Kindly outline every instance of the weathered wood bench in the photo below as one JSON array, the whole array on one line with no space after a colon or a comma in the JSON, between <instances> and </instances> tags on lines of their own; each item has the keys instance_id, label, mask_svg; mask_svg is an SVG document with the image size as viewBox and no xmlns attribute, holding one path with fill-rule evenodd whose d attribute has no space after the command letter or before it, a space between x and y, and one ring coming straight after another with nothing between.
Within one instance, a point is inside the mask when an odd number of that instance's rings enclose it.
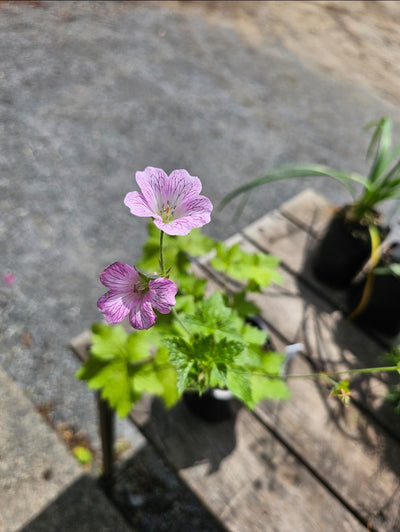
<instances>
[{"instance_id":1,"label":"weathered wood bench","mask_svg":"<svg viewBox=\"0 0 400 532\"><path fill-rule=\"evenodd\" d=\"M321 380L294 379L289 381L292 398L286 402L264 401L252 412L238 404L234 419L217 424L208 424L197 419L180 403L168 412L157 399L146 398L131 412L131 418L204 505L231 531L246 532L275 530L280 532L381 530L386 532L400 530L400 418L384 399L388 386L388 376L358 377L352 381L353 397L350 406L345 407L335 398L329 397L329 387ZM343 293L327 288L314 279L309 266L310 252L331 215L332 207L324 198L308 189L230 239L241 242L245 249L261 250L278 256L281 260L282 286L272 286L256 299L268 324L273 342L279 351L289 344L302 342L305 352L293 356L288 373L308 373L316 371L339 370L380 365L380 356L388 350L383 339L369 337L345 318ZM74 348L83 356L88 344L80 340ZM210 273L211 283L218 283L218 276Z\"/></svg>"}]
</instances>

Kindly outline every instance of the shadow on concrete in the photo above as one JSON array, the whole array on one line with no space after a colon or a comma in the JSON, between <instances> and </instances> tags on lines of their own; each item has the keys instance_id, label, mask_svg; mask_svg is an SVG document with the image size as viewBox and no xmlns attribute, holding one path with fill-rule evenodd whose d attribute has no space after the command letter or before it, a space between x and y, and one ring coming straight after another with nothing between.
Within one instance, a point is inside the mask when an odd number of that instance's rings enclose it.
<instances>
[{"instance_id":1,"label":"shadow on concrete","mask_svg":"<svg viewBox=\"0 0 400 532\"><path fill-rule=\"evenodd\" d=\"M87 475L83 475L76 482L72 484L40 514L34 519L23 527L19 532L47 532L51 531L64 532L74 531L79 532L123 532L131 530L118 512L99 488L95 479Z\"/></svg>"},{"instance_id":2,"label":"shadow on concrete","mask_svg":"<svg viewBox=\"0 0 400 532\"><path fill-rule=\"evenodd\" d=\"M193 531L222 532L223 528L218 522L204 507L190 490L177 477L149 445L146 445L116 468L114 486L109 498L104 494L97 479L84 475L71 485L43 511L18 532L47 532L51 531L64 532L127 532L133 530L140 532L182 532Z\"/></svg>"}]
</instances>

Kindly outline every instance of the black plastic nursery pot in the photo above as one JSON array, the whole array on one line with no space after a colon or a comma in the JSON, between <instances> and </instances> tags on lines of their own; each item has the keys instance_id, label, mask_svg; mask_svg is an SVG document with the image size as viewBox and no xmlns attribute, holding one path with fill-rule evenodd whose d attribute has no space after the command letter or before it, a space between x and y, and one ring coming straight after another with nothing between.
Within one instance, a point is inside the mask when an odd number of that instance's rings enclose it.
<instances>
[{"instance_id":1,"label":"black plastic nursery pot","mask_svg":"<svg viewBox=\"0 0 400 532\"><path fill-rule=\"evenodd\" d=\"M214 388L207 390L200 395L198 391L186 391L183 395L183 401L191 412L202 420L209 422L219 422L231 419L234 415L234 402L237 401L229 390ZM258 316L251 316L246 319L247 322L262 330L267 330L266 324L262 318ZM265 348L271 350L275 349L268 337Z\"/></svg>"},{"instance_id":2,"label":"black plastic nursery pot","mask_svg":"<svg viewBox=\"0 0 400 532\"><path fill-rule=\"evenodd\" d=\"M233 415L233 411L232 406L234 397L228 390L214 389L208 389L201 395L196 391L186 391L183 395L183 401L191 412L202 420L209 422L218 422L230 419Z\"/></svg>"},{"instance_id":3,"label":"black plastic nursery pot","mask_svg":"<svg viewBox=\"0 0 400 532\"><path fill-rule=\"evenodd\" d=\"M335 288L343 289L348 287L351 281L362 268L371 255L371 241L368 224L362 224L353 220L349 219L348 214L352 206L347 205L337 211L332 218L323 238L319 243L312 258L312 266L315 276L321 281ZM377 225L381 240L385 238L388 233L388 228Z\"/></svg>"},{"instance_id":4,"label":"black plastic nursery pot","mask_svg":"<svg viewBox=\"0 0 400 532\"><path fill-rule=\"evenodd\" d=\"M355 314L354 321L362 327L380 334L391 337L396 336L400 331L400 277L391 272L381 273L373 274L365 305L360 312ZM359 305L364 292L367 280L365 275L365 277L354 283L350 286L348 293L348 303L350 312L354 311ZM400 243L392 246L382 259L377 268L384 268L391 264L400 263Z\"/></svg>"}]
</instances>

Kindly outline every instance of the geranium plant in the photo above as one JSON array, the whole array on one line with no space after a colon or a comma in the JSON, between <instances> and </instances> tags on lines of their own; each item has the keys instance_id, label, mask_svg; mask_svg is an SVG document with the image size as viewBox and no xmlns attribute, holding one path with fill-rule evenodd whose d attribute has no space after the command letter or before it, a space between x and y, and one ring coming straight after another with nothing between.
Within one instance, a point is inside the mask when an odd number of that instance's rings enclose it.
<instances>
[{"instance_id":1,"label":"geranium plant","mask_svg":"<svg viewBox=\"0 0 400 532\"><path fill-rule=\"evenodd\" d=\"M147 167L144 171L136 173L136 180L141 190L127 193L124 203L133 215L152 218L148 226L149 236L144 246L142 259L134 266L118 262L111 264L99 276L107 291L98 301L97 305L108 324L93 325L92 345L89 358L78 372L78 377L86 381L91 388L100 390L102 398L107 400L120 416L126 416L144 392L162 397L168 406L173 405L186 390L197 390L200 394L210 388L226 388L252 409L262 398L284 398L288 396L288 390L283 380L278 378L285 355L265 349L267 333L245 322L247 317L260 311L247 297L249 292L257 292L272 282L280 282L277 258L269 255L243 252L237 244L229 248L200 233L200 228L209 222L213 206L208 198L200 194L202 187L200 180L184 170L175 170L169 175L159 168ZM217 271L242 283L242 289L235 292L217 291L206 297L206 279L193 275L191 257L212 251L214 255L210 262ZM134 331L129 333L120 323L126 318Z\"/></svg>"},{"instance_id":2,"label":"geranium plant","mask_svg":"<svg viewBox=\"0 0 400 532\"><path fill-rule=\"evenodd\" d=\"M348 380L333 380L346 374L400 371L400 361L391 367L371 368L326 374L284 375L282 369L284 355L266 348L267 332L248 323L247 317L259 314L259 309L247 296L252 292L258 292L272 282L282 282L277 269L279 261L272 255L244 252L238 244L228 247L202 234L199 229L211 220L212 203L201 194L201 181L184 170L175 170L169 176L161 169L149 167L135 175L141 191L126 194L125 203L133 215L151 218L141 260L134 266L119 262L108 265L100 275L100 280L107 290L98 300L97 304L107 323L94 323L89 356L77 373L77 377L87 382L88 386L99 393L99 408L103 455L103 480L106 491L113 487L113 430L114 410L122 417L126 416L144 393L161 397L167 406L171 406L187 391L197 391L200 395L212 388L227 389L251 409L262 399L283 399L289 397L286 378L325 378L332 384L332 394L347 404L350 396ZM193 257L211 253L210 263L223 280L230 278L236 280L236 291L217 290L208 295L207 279L193 273ZM121 325L125 319L130 324Z\"/></svg>"}]
</instances>

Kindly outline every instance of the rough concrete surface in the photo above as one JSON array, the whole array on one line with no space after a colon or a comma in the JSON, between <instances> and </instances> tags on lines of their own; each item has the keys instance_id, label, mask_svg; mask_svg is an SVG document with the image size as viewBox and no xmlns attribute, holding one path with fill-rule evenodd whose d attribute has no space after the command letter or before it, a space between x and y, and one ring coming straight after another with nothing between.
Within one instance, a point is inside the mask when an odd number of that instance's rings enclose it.
<instances>
[{"instance_id":1,"label":"rough concrete surface","mask_svg":"<svg viewBox=\"0 0 400 532\"><path fill-rule=\"evenodd\" d=\"M0 368L0 531L5 532L13 532L22 528L25 532L36 532L54 530L67 532L72 530L109 532L116 529L121 531L130 530L124 521L96 484L92 478L84 475L82 469L48 425L43 420L32 404L17 387L13 381Z\"/></svg>"},{"instance_id":2,"label":"rough concrete surface","mask_svg":"<svg viewBox=\"0 0 400 532\"><path fill-rule=\"evenodd\" d=\"M183 167L203 180L203 192L217 205L226 192L249 179L257 177L275 165L288 162L314 162L361 172L368 167L364 157L370 134L362 131L363 125L386 114L392 118L398 135L400 117L390 73L398 85L397 37L389 31L388 20L398 21L399 9L381 2L243 2L126 2L41 2L0 4L0 247L0 275L14 274L15 282L0 285L1 328L0 333L0 364L37 406L46 409L53 424L65 423L86 431L96 447L98 440L93 395L73 376L79 365L67 346L70 340L101 318L95 304L103 290L97 275L105 266L117 260L134 264L145 238L145 221L131 216L122 201L126 193L135 189L134 172L150 165L170 170ZM206 233L224 239L309 185L324 193L332 202L343 203L350 199L347 191L331 180L304 179L271 185L251 195L241 218L231 221L232 208L215 212ZM371 33L376 32L376 55L372 63ZM347 37L342 35L340 19L347 23ZM331 45L333 20L337 46ZM345 61L354 56L351 66Z\"/></svg>"}]
</instances>

